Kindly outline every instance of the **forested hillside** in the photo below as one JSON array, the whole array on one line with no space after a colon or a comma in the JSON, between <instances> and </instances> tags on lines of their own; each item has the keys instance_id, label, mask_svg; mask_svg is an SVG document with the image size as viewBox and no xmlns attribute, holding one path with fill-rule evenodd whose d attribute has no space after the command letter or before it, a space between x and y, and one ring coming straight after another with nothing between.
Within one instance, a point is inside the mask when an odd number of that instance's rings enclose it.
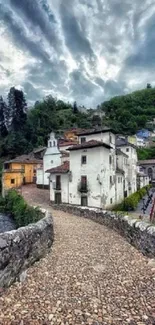
<instances>
[{"instance_id":1,"label":"forested hillside","mask_svg":"<svg viewBox=\"0 0 155 325\"><path fill-rule=\"evenodd\" d=\"M120 133L129 134L135 134L138 129L145 128L148 122L155 118L155 88L150 88L151 86L146 89L134 92L128 95L115 97L110 100L105 102L100 105L100 108L106 113L105 123L110 126L114 128L116 132Z\"/></svg>"},{"instance_id":2,"label":"forested hillside","mask_svg":"<svg viewBox=\"0 0 155 325\"><path fill-rule=\"evenodd\" d=\"M52 129L54 131L59 135L61 135L65 129L73 127L90 128L90 127L100 125L104 126L105 125L112 127L117 133L133 134L139 129L146 127L147 123L155 117L155 88L150 88L135 92L125 96L116 97L98 106L97 110L88 110L87 114L79 112L77 104L66 103L61 100L56 99L51 96L47 97L41 101L35 103L34 107L28 108L23 92L12 87L9 92L6 103L1 96L0 99L0 157L14 157L21 154L29 152L34 148L42 145L46 145L48 136ZM105 112L105 114L102 118L94 116L95 111L98 115L98 110Z\"/></svg>"},{"instance_id":3,"label":"forested hillside","mask_svg":"<svg viewBox=\"0 0 155 325\"><path fill-rule=\"evenodd\" d=\"M0 157L14 157L21 154L29 152L35 147L47 144L48 135L52 130L61 135L65 129L73 127L80 127L84 128L91 127L91 113L85 114L78 111L76 103L73 106L69 103L65 103L50 96L49 96L40 102L36 102L33 108L28 109L24 95L22 91L12 87L8 95L8 101L6 104L1 96L0 101Z\"/></svg>"}]
</instances>

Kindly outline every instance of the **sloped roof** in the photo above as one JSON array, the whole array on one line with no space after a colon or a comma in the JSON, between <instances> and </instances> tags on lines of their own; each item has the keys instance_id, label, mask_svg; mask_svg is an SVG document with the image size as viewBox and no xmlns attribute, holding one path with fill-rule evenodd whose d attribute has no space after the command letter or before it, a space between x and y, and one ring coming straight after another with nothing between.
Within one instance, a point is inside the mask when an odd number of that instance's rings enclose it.
<instances>
[{"instance_id":1,"label":"sloped roof","mask_svg":"<svg viewBox=\"0 0 155 325\"><path fill-rule=\"evenodd\" d=\"M140 160L138 161L138 165L148 165L146 164L151 165L155 165L155 159L149 159L147 160Z\"/></svg>"},{"instance_id":2,"label":"sloped roof","mask_svg":"<svg viewBox=\"0 0 155 325\"><path fill-rule=\"evenodd\" d=\"M124 153L124 152L117 148L116 151L116 155L122 155L126 157L127 158L129 158L127 154Z\"/></svg>"},{"instance_id":3,"label":"sloped roof","mask_svg":"<svg viewBox=\"0 0 155 325\"><path fill-rule=\"evenodd\" d=\"M33 154L34 153L31 153L27 155L22 155L15 158L9 161L4 162L7 163L18 163L29 164L27 163L36 164L41 164L44 162L40 159L36 159Z\"/></svg>"},{"instance_id":4,"label":"sloped roof","mask_svg":"<svg viewBox=\"0 0 155 325\"><path fill-rule=\"evenodd\" d=\"M58 146L60 149L62 147L76 145L77 143L77 141L73 141L69 140L70 141L64 140L60 140Z\"/></svg>"},{"instance_id":5,"label":"sloped roof","mask_svg":"<svg viewBox=\"0 0 155 325\"><path fill-rule=\"evenodd\" d=\"M70 165L69 161L66 161L61 165L47 170L46 173L56 174L55 173L61 174L68 173L69 171Z\"/></svg>"},{"instance_id":6,"label":"sloped roof","mask_svg":"<svg viewBox=\"0 0 155 325\"><path fill-rule=\"evenodd\" d=\"M102 142L103 141L91 140L92 141L84 142L82 144L78 144L67 149L70 151L83 149L88 148L100 147L104 147L108 149L112 149L112 147L111 146L107 144Z\"/></svg>"},{"instance_id":7,"label":"sloped roof","mask_svg":"<svg viewBox=\"0 0 155 325\"><path fill-rule=\"evenodd\" d=\"M127 146L129 146L135 148L137 147L129 142L128 141L127 139L117 138L116 141L116 147Z\"/></svg>"},{"instance_id":8,"label":"sloped roof","mask_svg":"<svg viewBox=\"0 0 155 325\"><path fill-rule=\"evenodd\" d=\"M81 136L94 134L103 133L110 132L115 133L111 128L105 127L103 128L97 128L87 129L81 132L77 133L78 136Z\"/></svg>"}]
</instances>

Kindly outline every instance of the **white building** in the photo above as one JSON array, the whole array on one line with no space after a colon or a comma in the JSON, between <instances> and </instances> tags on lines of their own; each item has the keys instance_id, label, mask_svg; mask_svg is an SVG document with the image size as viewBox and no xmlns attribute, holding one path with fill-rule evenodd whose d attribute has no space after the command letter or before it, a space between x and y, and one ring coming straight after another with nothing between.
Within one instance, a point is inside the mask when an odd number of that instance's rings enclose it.
<instances>
[{"instance_id":1,"label":"white building","mask_svg":"<svg viewBox=\"0 0 155 325\"><path fill-rule=\"evenodd\" d=\"M140 189L147 185L149 185L151 179L150 178L145 172L145 170L143 169L144 168L138 165L137 168L137 189Z\"/></svg>"},{"instance_id":2,"label":"white building","mask_svg":"<svg viewBox=\"0 0 155 325\"><path fill-rule=\"evenodd\" d=\"M50 174L45 172L49 169L52 168L61 164L61 153L58 148L57 143L57 139L55 138L55 134L52 132L48 141L48 145L44 155L43 158L43 168L41 168L37 169L37 182L36 180L37 187L42 188L49 188L49 176Z\"/></svg>"},{"instance_id":3,"label":"white building","mask_svg":"<svg viewBox=\"0 0 155 325\"><path fill-rule=\"evenodd\" d=\"M79 144L69 148L70 156L63 155L61 165L58 166L49 170L50 176L50 201L57 203L64 203L68 204L95 207L104 209L122 201L126 197L137 190L137 155L135 147L124 139L120 139L116 141L116 137L112 130L107 128L97 130L89 130L78 134L79 140Z\"/></svg>"},{"instance_id":4,"label":"white building","mask_svg":"<svg viewBox=\"0 0 155 325\"><path fill-rule=\"evenodd\" d=\"M128 163L128 165L126 177L125 182L125 191L127 191L127 196L137 191L137 153L136 148L133 144L129 143L126 139L122 138L118 138L116 142L116 144L117 148L122 149L120 150L128 156L127 165Z\"/></svg>"}]
</instances>

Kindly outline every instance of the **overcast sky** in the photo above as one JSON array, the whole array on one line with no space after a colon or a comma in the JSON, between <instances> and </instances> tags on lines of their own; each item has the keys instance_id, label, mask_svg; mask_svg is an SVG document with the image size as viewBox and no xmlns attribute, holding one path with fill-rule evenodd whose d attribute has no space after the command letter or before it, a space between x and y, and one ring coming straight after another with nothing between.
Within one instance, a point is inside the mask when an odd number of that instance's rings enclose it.
<instances>
[{"instance_id":1,"label":"overcast sky","mask_svg":"<svg viewBox=\"0 0 155 325\"><path fill-rule=\"evenodd\" d=\"M5 96L11 86L19 87L24 90L29 103L40 99L49 94L68 101L74 101L92 108L112 96L126 93L136 89L145 88L147 83L154 84L155 78L155 0L31 0L0 0L0 94Z\"/></svg>"}]
</instances>

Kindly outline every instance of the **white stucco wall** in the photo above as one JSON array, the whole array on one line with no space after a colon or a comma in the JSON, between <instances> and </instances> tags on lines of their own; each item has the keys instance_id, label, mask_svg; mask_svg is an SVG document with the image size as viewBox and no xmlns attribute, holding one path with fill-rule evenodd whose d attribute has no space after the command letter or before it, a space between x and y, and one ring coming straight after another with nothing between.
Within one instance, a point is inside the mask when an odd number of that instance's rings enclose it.
<instances>
[{"instance_id":1,"label":"white stucco wall","mask_svg":"<svg viewBox=\"0 0 155 325\"><path fill-rule=\"evenodd\" d=\"M69 203L69 178L68 174L52 174L50 177L50 201L54 202L55 200L55 192L61 192L61 197L62 203L67 203L65 204ZM53 188L53 182L56 182L56 175L60 175L61 177L61 191L57 191L54 189Z\"/></svg>"},{"instance_id":2,"label":"white stucco wall","mask_svg":"<svg viewBox=\"0 0 155 325\"><path fill-rule=\"evenodd\" d=\"M37 185L41 185L41 178L42 180L42 185L48 186L49 184L49 178L50 174L45 172L47 171L47 170L55 167L61 165L61 154L57 146L57 139L55 138L55 134L52 132L48 141L48 145L43 158L43 168L42 177L40 172L37 172L37 182L36 180Z\"/></svg>"},{"instance_id":3,"label":"white stucco wall","mask_svg":"<svg viewBox=\"0 0 155 325\"><path fill-rule=\"evenodd\" d=\"M122 201L124 198L124 191L123 187L124 175L117 173L116 176L116 203L118 203L122 202Z\"/></svg>"},{"instance_id":4,"label":"white stucco wall","mask_svg":"<svg viewBox=\"0 0 155 325\"><path fill-rule=\"evenodd\" d=\"M69 204L81 205L81 193L78 192L78 185L81 180L81 176L87 176L88 188L89 188L88 197L88 206L93 207L105 208L105 207L110 205L110 204L115 202L115 181L110 187L110 176L113 176L113 172L112 168L109 164L109 159L110 151L103 147L99 147L90 149L71 151L70 154L70 169L72 173L72 182L69 183ZM87 164L81 166L81 156L86 154L87 158Z\"/></svg>"},{"instance_id":5,"label":"white stucco wall","mask_svg":"<svg viewBox=\"0 0 155 325\"><path fill-rule=\"evenodd\" d=\"M128 195L133 193L137 191L137 154L136 149L131 146L121 146L120 148L124 153L128 155L128 175L127 180L128 178L128 184L130 181L130 187L131 187L130 191L128 188Z\"/></svg>"},{"instance_id":6,"label":"white stucco wall","mask_svg":"<svg viewBox=\"0 0 155 325\"><path fill-rule=\"evenodd\" d=\"M38 168L36 174L37 180L36 184L37 182L37 185L43 185L43 169L42 168Z\"/></svg>"}]
</instances>

